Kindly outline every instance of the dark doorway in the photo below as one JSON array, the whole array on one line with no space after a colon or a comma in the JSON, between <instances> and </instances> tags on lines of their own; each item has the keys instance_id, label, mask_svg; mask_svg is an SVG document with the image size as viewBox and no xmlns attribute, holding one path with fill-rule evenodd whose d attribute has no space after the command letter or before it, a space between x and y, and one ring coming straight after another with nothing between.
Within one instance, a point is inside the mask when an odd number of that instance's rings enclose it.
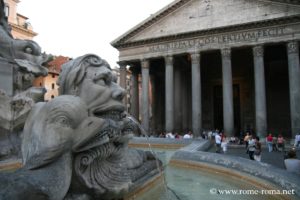
<instances>
[{"instance_id":1,"label":"dark doorway","mask_svg":"<svg viewBox=\"0 0 300 200\"><path fill-rule=\"evenodd\" d=\"M238 84L234 84L233 87L233 94L234 110L234 124L235 136L239 136L239 132L241 128L241 124L240 107L240 88Z\"/></svg>"},{"instance_id":2,"label":"dark doorway","mask_svg":"<svg viewBox=\"0 0 300 200\"><path fill-rule=\"evenodd\" d=\"M266 89L267 111L267 117L268 131L274 135L282 134L286 137L291 137L290 129L291 125L290 112L289 86L288 63L285 44L276 44L276 45L265 46L265 75Z\"/></svg>"},{"instance_id":3,"label":"dark doorway","mask_svg":"<svg viewBox=\"0 0 300 200\"><path fill-rule=\"evenodd\" d=\"M213 110L214 116L214 129L217 129L222 130L223 128L223 100L222 89L222 85L215 85L213 91Z\"/></svg>"},{"instance_id":4,"label":"dark doorway","mask_svg":"<svg viewBox=\"0 0 300 200\"><path fill-rule=\"evenodd\" d=\"M218 128L219 130L223 130L223 102L222 85L218 85L214 86L213 96L214 124L214 128ZM234 119L234 123L235 135L238 135L238 133L241 127L240 122L240 88L238 84L234 84L233 87L233 93Z\"/></svg>"}]
</instances>

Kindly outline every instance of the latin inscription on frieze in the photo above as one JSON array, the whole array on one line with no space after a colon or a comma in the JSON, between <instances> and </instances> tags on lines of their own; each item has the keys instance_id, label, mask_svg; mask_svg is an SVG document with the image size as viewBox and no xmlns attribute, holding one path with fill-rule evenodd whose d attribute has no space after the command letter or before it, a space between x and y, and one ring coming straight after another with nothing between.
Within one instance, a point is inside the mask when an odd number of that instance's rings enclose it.
<instances>
[{"instance_id":1,"label":"latin inscription on frieze","mask_svg":"<svg viewBox=\"0 0 300 200\"><path fill-rule=\"evenodd\" d=\"M225 44L241 42L254 41L258 41L259 39L276 37L281 36L286 34L286 28L284 27L275 27L273 28L264 29L258 30L248 31L233 33L223 34L203 37L181 41L171 42L162 44L154 45L149 47L149 52L158 52L171 50L182 49L194 48L196 47L200 49L205 46L211 44Z\"/></svg>"}]
</instances>

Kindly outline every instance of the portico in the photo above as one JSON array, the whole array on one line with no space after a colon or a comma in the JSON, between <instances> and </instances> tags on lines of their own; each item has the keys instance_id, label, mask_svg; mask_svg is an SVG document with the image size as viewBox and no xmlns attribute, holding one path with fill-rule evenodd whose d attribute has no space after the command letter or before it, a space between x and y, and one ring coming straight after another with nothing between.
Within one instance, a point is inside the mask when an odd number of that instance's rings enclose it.
<instances>
[{"instance_id":1,"label":"portico","mask_svg":"<svg viewBox=\"0 0 300 200\"><path fill-rule=\"evenodd\" d=\"M171 13L179 22L188 9L193 16L193 5L206 5L204 1L199 0L183 1L177 0L146 21L144 26L135 27L112 43L120 52L120 61L126 62L134 73L141 71L141 75L143 88L142 92L141 111L142 124L146 130L151 132L168 131L183 132L190 129L195 136L199 136L203 130L222 129L227 136L239 135L240 130L252 129L258 136L265 136L267 131L291 137L300 130L300 77L299 54L300 24L300 6L285 4L290 7L287 16L281 4L274 3L274 9L283 9L282 17L266 18L261 16L261 19L236 22L235 24L225 21L222 27L217 23L212 27L200 27L194 30L181 31L171 26L167 28L167 21L172 19L166 15ZM222 5L215 3L212 13L206 13L207 15L216 16L215 10ZM268 6L258 1L253 1L253 7L258 6ZM149 104L149 91L155 92ZM245 7L244 14L254 11ZM134 74L132 85L136 85L136 79ZM136 105L136 93L135 93L133 101ZM155 33L159 29L163 31L159 33ZM174 34L175 29L179 32Z\"/></svg>"}]
</instances>

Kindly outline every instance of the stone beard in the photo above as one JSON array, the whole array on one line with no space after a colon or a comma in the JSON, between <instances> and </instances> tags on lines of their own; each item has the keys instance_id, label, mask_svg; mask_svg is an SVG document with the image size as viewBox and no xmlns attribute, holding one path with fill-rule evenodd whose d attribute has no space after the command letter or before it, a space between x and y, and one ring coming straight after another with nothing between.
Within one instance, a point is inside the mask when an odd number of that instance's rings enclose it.
<instances>
[{"instance_id":1,"label":"stone beard","mask_svg":"<svg viewBox=\"0 0 300 200\"><path fill-rule=\"evenodd\" d=\"M78 188L87 188L94 198L105 198L109 199L116 198L120 198L130 191L135 182L146 174L158 167L155 159L152 153L128 148L128 141L131 137L132 133L138 127L126 117L119 121L107 119L109 125L105 128L91 141L91 145L96 141L103 141L103 144L80 153L75 156L74 169L75 174L72 187L74 191L81 190Z\"/></svg>"}]
</instances>

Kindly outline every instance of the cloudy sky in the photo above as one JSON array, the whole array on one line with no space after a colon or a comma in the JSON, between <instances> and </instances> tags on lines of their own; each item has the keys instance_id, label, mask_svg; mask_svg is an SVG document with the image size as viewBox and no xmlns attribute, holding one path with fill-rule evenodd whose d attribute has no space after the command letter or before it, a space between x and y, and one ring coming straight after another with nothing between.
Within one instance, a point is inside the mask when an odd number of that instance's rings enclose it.
<instances>
[{"instance_id":1,"label":"cloudy sky","mask_svg":"<svg viewBox=\"0 0 300 200\"><path fill-rule=\"evenodd\" d=\"M83 0L21 0L17 7L17 12L28 17L34 31L38 33L34 40L38 42L43 50L54 55L60 55L72 57L74 58L89 53L94 53L107 60L113 68L117 66L118 56L118 51L110 45L112 41L145 19L173 1L174 0Z\"/></svg>"}]
</instances>

